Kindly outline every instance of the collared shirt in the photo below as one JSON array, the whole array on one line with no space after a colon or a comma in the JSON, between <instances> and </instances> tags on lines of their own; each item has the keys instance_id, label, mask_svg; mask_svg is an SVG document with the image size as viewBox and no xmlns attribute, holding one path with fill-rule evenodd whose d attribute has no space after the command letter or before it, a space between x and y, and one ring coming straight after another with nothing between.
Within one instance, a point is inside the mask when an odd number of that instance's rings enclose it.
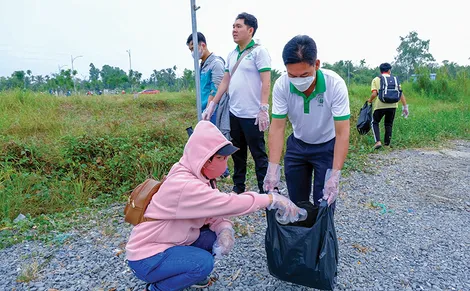
<instances>
[{"instance_id":1,"label":"collared shirt","mask_svg":"<svg viewBox=\"0 0 470 291\"><path fill-rule=\"evenodd\" d=\"M379 100L378 96L377 96L373 102L374 108L372 109L376 110L379 109L398 108L398 102L396 103L385 103ZM380 86L380 77L376 77L372 80L371 87L371 92L376 91L378 95ZM388 77L391 75L387 74L381 74ZM400 86L400 91L401 89L401 84Z\"/></svg>"},{"instance_id":2,"label":"collared shirt","mask_svg":"<svg viewBox=\"0 0 470 291\"><path fill-rule=\"evenodd\" d=\"M240 63L236 71L231 77L228 91L230 98L230 112L236 116L242 118L256 118L260 110L261 96L261 89L262 85L260 73L271 70L271 59L268 52L264 47L260 45L256 47L248 54L244 58ZM225 72L232 72L233 68L244 51L255 45L253 39L244 50L240 51L239 45L228 55L225 70Z\"/></svg>"},{"instance_id":3,"label":"collared shirt","mask_svg":"<svg viewBox=\"0 0 470 291\"><path fill-rule=\"evenodd\" d=\"M350 113L348 91L344 80L336 73L330 70L325 69L317 70L316 77L316 85L314 91L308 96L296 89L290 82L287 73L278 78L273 89L273 96L272 117L280 119L288 117L292 125L294 136L298 139L310 144L318 144L326 142L335 137L335 132L334 121L342 120L346 120L350 118Z\"/></svg>"}]
</instances>

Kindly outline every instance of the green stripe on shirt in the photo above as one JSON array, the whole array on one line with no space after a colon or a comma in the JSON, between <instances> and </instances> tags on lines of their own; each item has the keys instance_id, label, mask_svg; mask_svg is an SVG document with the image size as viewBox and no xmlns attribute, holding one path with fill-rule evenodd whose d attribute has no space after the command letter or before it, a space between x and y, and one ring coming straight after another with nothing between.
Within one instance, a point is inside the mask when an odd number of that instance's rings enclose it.
<instances>
[{"instance_id":1,"label":"green stripe on shirt","mask_svg":"<svg viewBox=\"0 0 470 291\"><path fill-rule=\"evenodd\" d=\"M350 118L350 114L344 116L340 116L334 117L335 122L336 121L340 121L347 120Z\"/></svg>"},{"instance_id":2,"label":"green stripe on shirt","mask_svg":"<svg viewBox=\"0 0 470 291\"><path fill-rule=\"evenodd\" d=\"M287 114L277 115L279 114L272 114L272 118L281 119L283 119L287 117Z\"/></svg>"},{"instance_id":3,"label":"green stripe on shirt","mask_svg":"<svg viewBox=\"0 0 470 291\"><path fill-rule=\"evenodd\" d=\"M271 68L267 67L269 68L264 68L257 70L261 73L262 72L271 71Z\"/></svg>"}]
</instances>

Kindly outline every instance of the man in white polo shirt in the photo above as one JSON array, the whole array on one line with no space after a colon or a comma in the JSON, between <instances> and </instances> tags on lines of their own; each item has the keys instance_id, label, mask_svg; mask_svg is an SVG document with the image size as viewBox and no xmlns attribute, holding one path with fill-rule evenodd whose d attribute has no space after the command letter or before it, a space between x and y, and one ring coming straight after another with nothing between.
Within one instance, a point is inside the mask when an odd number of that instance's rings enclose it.
<instances>
[{"instance_id":1,"label":"man in white polo shirt","mask_svg":"<svg viewBox=\"0 0 470 291\"><path fill-rule=\"evenodd\" d=\"M271 59L266 49L253 41L253 37L258 27L257 20L253 15L246 13L241 13L237 17L233 26L232 34L237 47L228 56L224 76L213 99L209 101L208 105L202 116L204 120L209 120L223 94L228 90L230 98L229 104L230 118L230 134L234 145L240 149L232 155L234 163L233 192L240 193L245 191L247 156L247 148L249 148L255 163L255 169L260 193L264 193L263 184L268 165L268 159L265 148L264 132L269 128L268 100L270 92L270 81Z\"/></svg>"},{"instance_id":2,"label":"man in white polo shirt","mask_svg":"<svg viewBox=\"0 0 470 291\"><path fill-rule=\"evenodd\" d=\"M329 205L333 204L338 194L340 174L349 148L350 113L348 93L344 80L335 72L320 68L320 62L317 58L317 48L313 39L305 35L299 35L290 40L285 46L283 52L283 59L287 72L277 79L273 91L272 123L269 132L269 165L264 184L266 190L271 191L278 185L280 177L280 160L283 148L286 122L288 116L293 128L293 134L288 138L284 162L286 181L290 199L296 203L300 201L309 201L312 185L312 171L314 175L313 196L314 203L318 205L322 198L328 201Z\"/></svg>"}]
</instances>

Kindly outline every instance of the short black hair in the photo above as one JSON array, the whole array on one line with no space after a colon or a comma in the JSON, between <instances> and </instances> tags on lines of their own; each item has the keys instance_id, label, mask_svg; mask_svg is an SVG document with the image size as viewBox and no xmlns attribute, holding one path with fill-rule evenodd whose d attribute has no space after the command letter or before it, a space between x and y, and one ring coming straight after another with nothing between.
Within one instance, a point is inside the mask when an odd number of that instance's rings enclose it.
<instances>
[{"instance_id":1,"label":"short black hair","mask_svg":"<svg viewBox=\"0 0 470 291\"><path fill-rule=\"evenodd\" d=\"M254 36L258 26L257 18L253 15L245 12L241 13L236 17L236 20L240 19L244 20L244 24L248 26L254 28L252 37Z\"/></svg>"},{"instance_id":2,"label":"short black hair","mask_svg":"<svg viewBox=\"0 0 470 291\"><path fill-rule=\"evenodd\" d=\"M204 35L200 32L197 32L198 44L202 42L203 43L207 45L206 39ZM190 42L193 41L193 36L194 35L190 34L187 39L186 45L189 45Z\"/></svg>"},{"instance_id":3,"label":"short black hair","mask_svg":"<svg viewBox=\"0 0 470 291\"><path fill-rule=\"evenodd\" d=\"M285 46L283 50L282 57L285 65L290 64L294 64L304 62L310 65L314 66L317 59L317 47L315 41L310 37L306 35L297 35L288 42Z\"/></svg>"},{"instance_id":4,"label":"short black hair","mask_svg":"<svg viewBox=\"0 0 470 291\"><path fill-rule=\"evenodd\" d=\"M381 73L388 72L390 69L391 71L392 66L388 63L382 63L379 67Z\"/></svg>"}]
</instances>

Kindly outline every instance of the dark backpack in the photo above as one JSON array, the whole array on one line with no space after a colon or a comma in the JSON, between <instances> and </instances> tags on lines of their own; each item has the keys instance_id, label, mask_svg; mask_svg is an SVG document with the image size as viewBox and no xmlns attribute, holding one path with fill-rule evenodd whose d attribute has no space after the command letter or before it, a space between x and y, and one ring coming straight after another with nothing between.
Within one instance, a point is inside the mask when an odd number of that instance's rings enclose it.
<instances>
[{"instance_id":1,"label":"dark backpack","mask_svg":"<svg viewBox=\"0 0 470 291\"><path fill-rule=\"evenodd\" d=\"M385 103L395 103L399 101L402 93L402 90L400 89L400 85L399 81L397 77L392 75L388 76L381 75L380 78L380 88L378 94L378 96L379 100Z\"/></svg>"}]
</instances>

